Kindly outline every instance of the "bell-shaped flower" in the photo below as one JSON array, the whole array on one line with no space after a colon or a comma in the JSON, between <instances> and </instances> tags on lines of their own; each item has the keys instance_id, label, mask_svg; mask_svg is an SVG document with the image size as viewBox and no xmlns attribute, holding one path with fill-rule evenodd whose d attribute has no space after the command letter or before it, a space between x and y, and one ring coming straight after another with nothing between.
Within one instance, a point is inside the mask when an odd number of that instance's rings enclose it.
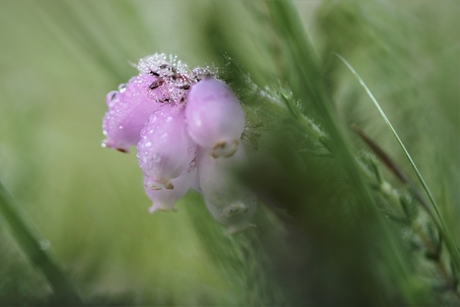
<instances>
[{"instance_id":1,"label":"bell-shaped flower","mask_svg":"<svg viewBox=\"0 0 460 307\"><path fill-rule=\"evenodd\" d=\"M150 214L156 211L174 211L176 210L174 205L176 201L183 197L192 186L197 177L197 168L193 167L190 171L187 171L178 177L171 179L171 182L174 187L173 189L152 189L149 177L144 177L144 188L148 197L152 200L152 205L149 209Z\"/></svg>"},{"instance_id":2,"label":"bell-shaped flower","mask_svg":"<svg viewBox=\"0 0 460 307\"><path fill-rule=\"evenodd\" d=\"M140 133L151 114L162 105L152 98L152 92L151 85L158 81L157 77L149 74L144 74L131 78L127 84L121 84L118 91L109 92L106 98L106 102L109 108L103 119L103 132L106 138L103 142L103 146L116 149L123 152L128 152L130 146L136 145L140 139ZM154 90L159 92L159 89Z\"/></svg>"},{"instance_id":3,"label":"bell-shaped flower","mask_svg":"<svg viewBox=\"0 0 460 307\"><path fill-rule=\"evenodd\" d=\"M238 167L242 167L246 161L245 152L242 144L240 143L236 152L231 157L214 159L209 153L209 150L201 148L198 155L198 172L201 190L205 200L207 208L216 220L222 224L228 227L228 232L233 233L241 231L254 225L249 223L257 208L257 196L234 177L234 172Z\"/></svg>"},{"instance_id":4,"label":"bell-shaped flower","mask_svg":"<svg viewBox=\"0 0 460 307\"><path fill-rule=\"evenodd\" d=\"M222 157L230 157L237 151L238 147L245 123L243 110L236 96L226 84L212 77L208 77L192 85L187 95L186 119L188 132L194 141L199 145L210 150L210 154L215 158Z\"/></svg>"},{"instance_id":5,"label":"bell-shaped flower","mask_svg":"<svg viewBox=\"0 0 460 307\"><path fill-rule=\"evenodd\" d=\"M194 167L197 146L189 136L185 127L185 109L184 105L176 104L164 104L151 115L147 123L141 133L141 138L137 147L139 164L145 176L147 177L146 182L151 189L174 189L174 183L170 180L175 178Z\"/></svg>"}]
</instances>

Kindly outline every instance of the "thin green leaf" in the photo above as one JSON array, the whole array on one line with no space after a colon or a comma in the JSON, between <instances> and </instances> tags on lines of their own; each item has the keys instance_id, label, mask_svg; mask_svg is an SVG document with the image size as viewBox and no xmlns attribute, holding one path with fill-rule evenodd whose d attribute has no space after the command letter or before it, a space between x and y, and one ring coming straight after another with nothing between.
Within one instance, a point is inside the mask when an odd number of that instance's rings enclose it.
<instances>
[{"instance_id":1,"label":"thin green leaf","mask_svg":"<svg viewBox=\"0 0 460 307\"><path fill-rule=\"evenodd\" d=\"M448 249L454 259L455 266L457 269L460 268L460 256L458 248L451 234L448 230L445 224L441 214L438 206L433 196L424 179L408 151L399 136L391 123L385 114L383 110L369 89L361 78L351 65L341 56L337 54L336 55L348 68L356 77L378 110L401 147L405 155L409 161L425 191L429 198L438 220L435 221L445 237L447 238L446 243Z\"/></svg>"}]
</instances>

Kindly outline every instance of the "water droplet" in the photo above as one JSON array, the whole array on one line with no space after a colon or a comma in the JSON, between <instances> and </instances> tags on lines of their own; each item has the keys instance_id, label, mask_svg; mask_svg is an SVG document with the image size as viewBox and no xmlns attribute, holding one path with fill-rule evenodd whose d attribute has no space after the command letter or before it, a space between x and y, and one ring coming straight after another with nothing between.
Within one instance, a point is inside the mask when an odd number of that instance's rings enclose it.
<instances>
[{"instance_id":1,"label":"water droplet","mask_svg":"<svg viewBox=\"0 0 460 307\"><path fill-rule=\"evenodd\" d=\"M147 142L145 145L145 147L150 147L151 146L151 142Z\"/></svg>"},{"instance_id":2,"label":"water droplet","mask_svg":"<svg viewBox=\"0 0 460 307\"><path fill-rule=\"evenodd\" d=\"M117 101L117 97L118 93L117 91L112 91L108 93L106 97L106 102L107 106L111 106Z\"/></svg>"},{"instance_id":3,"label":"water droplet","mask_svg":"<svg viewBox=\"0 0 460 307\"><path fill-rule=\"evenodd\" d=\"M120 84L118 88L119 92L122 93L126 91L126 85L124 84Z\"/></svg>"},{"instance_id":4,"label":"water droplet","mask_svg":"<svg viewBox=\"0 0 460 307\"><path fill-rule=\"evenodd\" d=\"M118 128L120 129L120 130L124 128L121 124Z\"/></svg>"},{"instance_id":5,"label":"water droplet","mask_svg":"<svg viewBox=\"0 0 460 307\"><path fill-rule=\"evenodd\" d=\"M48 240L41 240L39 241L40 249L43 250L47 250L49 249L51 244L50 243Z\"/></svg>"}]
</instances>

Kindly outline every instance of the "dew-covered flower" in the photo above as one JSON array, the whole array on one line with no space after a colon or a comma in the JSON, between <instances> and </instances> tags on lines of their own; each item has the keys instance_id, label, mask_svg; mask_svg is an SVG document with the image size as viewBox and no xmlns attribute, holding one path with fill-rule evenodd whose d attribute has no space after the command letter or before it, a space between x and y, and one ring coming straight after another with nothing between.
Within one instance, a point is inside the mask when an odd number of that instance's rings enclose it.
<instances>
[{"instance_id":1,"label":"dew-covered flower","mask_svg":"<svg viewBox=\"0 0 460 307\"><path fill-rule=\"evenodd\" d=\"M200 80L205 76L211 74L210 70L204 68L191 71L186 64L181 63L177 58L170 56L168 61L166 54L155 54L141 59L138 65L139 75L130 79L128 83L120 85L118 91L109 92L106 98L106 103L109 108L103 120L103 132L106 138L103 142L103 146L116 149L123 152L128 152L130 146L136 145L140 139L140 133L151 114L162 105L168 103L185 103L186 94L191 84Z\"/></svg>"},{"instance_id":2,"label":"dew-covered flower","mask_svg":"<svg viewBox=\"0 0 460 307\"><path fill-rule=\"evenodd\" d=\"M210 154L215 158L222 157L230 157L236 152L245 125L243 110L236 96L225 83L212 77L204 79L197 83L192 85L187 97L187 102L186 115L188 132L194 141L201 146L210 150Z\"/></svg>"},{"instance_id":3,"label":"dew-covered flower","mask_svg":"<svg viewBox=\"0 0 460 307\"><path fill-rule=\"evenodd\" d=\"M240 140L245 124L243 110L237 98L227 85L216 78L214 70L200 67L191 70L175 57L162 54L155 54L140 60L138 65L139 75L130 79L128 83L120 85L119 90L111 92L107 95L107 104L109 108L103 120L103 131L106 137L102 146L113 148L123 152L128 152L129 147L137 144L137 155L140 167L144 175L144 184L145 192L152 202L149 212L175 210L174 203L192 189L203 195L207 207L214 218L222 224L227 226L230 233L237 232L252 226L249 221L256 211L257 201L255 194L232 177L234 169L245 165L245 151Z\"/></svg>"},{"instance_id":4,"label":"dew-covered flower","mask_svg":"<svg viewBox=\"0 0 460 307\"><path fill-rule=\"evenodd\" d=\"M149 86L159 78L155 76L144 74L131 78L127 84L121 84L118 91L109 92L106 98L106 102L109 108L103 120L103 132L106 138L103 142L103 146L113 148L123 152L128 152L130 146L136 145L140 139L140 133L151 114L162 105L150 97L150 90Z\"/></svg>"},{"instance_id":5,"label":"dew-covered flower","mask_svg":"<svg viewBox=\"0 0 460 307\"><path fill-rule=\"evenodd\" d=\"M245 151L242 143L240 143L235 154L227 158L213 158L205 148L201 148L198 157L198 172L201 190L205 200L208 209L215 219L222 224L228 227L228 233L238 232L252 226L249 222L256 210L257 206L257 198L255 194L233 177L235 171L240 167L244 166L246 162Z\"/></svg>"},{"instance_id":6,"label":"dew-covered flower","mask_svg":"<svg viewBox=\"0 0 460 307\"><path fill-rule=\"evenodd\" d=\"M185 106L178 104L164 104L151 115L147 123L141 133L141 139L137 145L139 164L145 176L148 177L146 184L153 189L173 189L174 185L170 180L179 176L193 166L196 155L196 145L187 133L185 125Z\"/></svg>"}]
</instances>

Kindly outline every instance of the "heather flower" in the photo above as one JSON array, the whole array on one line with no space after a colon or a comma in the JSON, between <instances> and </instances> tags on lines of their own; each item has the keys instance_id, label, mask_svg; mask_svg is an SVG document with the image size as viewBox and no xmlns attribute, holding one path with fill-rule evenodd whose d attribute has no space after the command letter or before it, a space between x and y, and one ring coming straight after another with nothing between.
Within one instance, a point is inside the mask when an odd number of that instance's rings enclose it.
<instances>
[{"instance_id":1,"label":"heather flower","mask_svg":"<svg viewBox=\"0 0 460 307\"><path fill-rule=\"evenodd\" d=\"M254 193L252 192L235 179L232 172L239 167L245 166L245 152L242 144L240 143L235 154L227 158L222 158L214 159L206 150L202 148L199 153L198 160L198 173L200 182L200 186L208 209L215 219L222 224L228 227L228 232L232 233L240 231L252 226L249 222L256 210L257 206L257 199Z\"/></svg>"},{"instance_id":2,"label":"heather flower","mask_svg":"<svg viewBox=\"0 0 460 307\"><path fill-rule=\"evenodd\" d=\"M106 102L109 108L103 120L103 132L106 138L103 142L103 146L116 149L123 152L128 152L130 146L136 145L140 139L140 133L149 116L162 105L150 97L150 85L159 79L155 76L144 74L131 78L127 84L121 84L118 91L109 92L106 98Z\"/></svg>"},{"instance_id":3,"label":"heather flower","mask_svg":"<svg viewBox=\"0 0 460 307\"><path fill-rule=\"evenodd\" d=\"M108 94L106 98L106 103L109 108L103 120L103 132L106 138L103 142L103 146L116 149L123 152L128 152L130 146L136 145L140 139L140 133L151 114L162 105L166 103L184 103L187 92L191 84L200 80L205 76L212 75L209 69L199 68L190 71L187 65L180 62L174 57L170 57L169 62L165 54L155 54L140 60L138 67L140 74L130 79L127 84L120 84L118 91L113 91Z\"/></svg>"},{"instance_id":4,"label":"heather flower","mask_svg":"<svg viewBox=\"0 0 460 307\"><path fill-rule=\"evenodd\" d=\"M201 146L210 150L210 154L215 158L222 157L231 157L237 150L241 135L244 129L244 114L241 106L237 98L228 86L224 83L212 77L203 79L199 82L192 85L187 97L187 106L186 110L187 128L190 135L195 142Z\"/></svg>"},{"instance_id":5,"label":"heather flower","mask_svg":"<svg viewBox=\"0 0 460 307\"><path fill-rule=\"evenodd\" d=\"M254 194L234 179L231 173L234 167L241 167L245 162L245 152L240 140L245 124L243 111L237 98L226 84L215 78L212 69L198 67L192 70L172 56L168 59L165 54L155 54L140 60L138 65L139 75L131 79L126 85L121 84L118 91L110 92L107 96L108 111L103 120L103 129L107 139L103 142L104 146L127 152L129 147L137 144L139 165L144 175L144 184L145 192L152 202L149 212L175 210L174 203L186 194L189 189L194 189L204 196L206 205L213 217L222 224L228 226L229 232L237 232L251 226L249 221L256 211L257 200Z\"/></svg>"},{"instance_id":6,"label":"heather flower","mask_svg":"<svg viewBox=\"0 0 460 307\"><path fill-rule=\"evenodd\" d=\"M174 187L173 189L159 189L161 190L152 189L150 183L150 177L144 177L144 188L148 196L152 201L152 205L149 210L150 213L154 213L156 211L176 211L174 205L177 200L183 197L192 186L197 177L197 171L196 167L171 180L171 182Z\"/></svg>"},{"instance_id":7,"label":"heather flower","mask_svg":"<svg viewBox=\"0 0 460 307\"><path fill-rule=\"evenodd\" d=\"M193 166L193 162L196 155L196 145L191 139L187 133L185 126L185 106L176 104L164 104L151 115L147 123L141 133L141 139L137 145L139 164L147 179L145 183L153 189L173 189L174 185L170 180L179 176Z\"/></svg>"}]
</instances>

